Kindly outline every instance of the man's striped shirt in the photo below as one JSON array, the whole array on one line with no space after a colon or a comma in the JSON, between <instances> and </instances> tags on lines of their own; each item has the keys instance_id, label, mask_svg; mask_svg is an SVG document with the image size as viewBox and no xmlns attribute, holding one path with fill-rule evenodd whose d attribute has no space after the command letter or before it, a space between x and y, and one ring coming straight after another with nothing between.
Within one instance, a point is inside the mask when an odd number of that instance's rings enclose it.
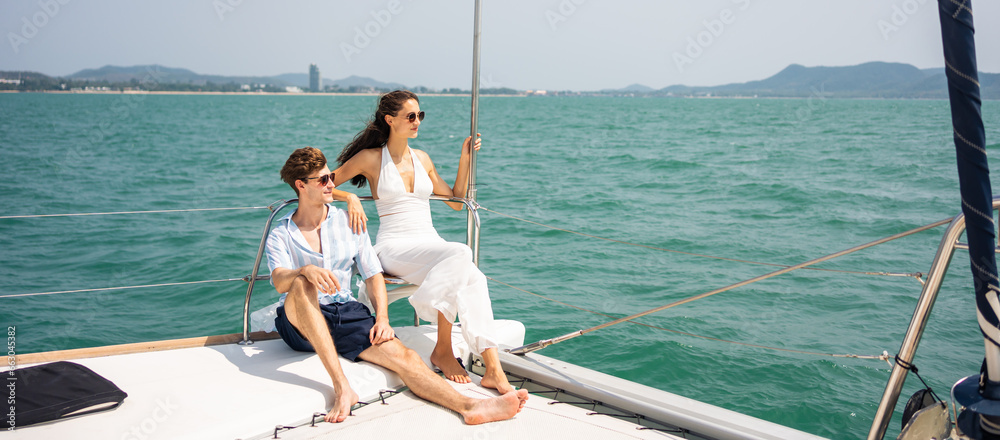
<instances>
[{"instance_id":1,"label":"man's striped shirt","mask_svg":"<svg viewBox=\"0 0 1000 440\"><path fill-rule=\"evenodd\" d=\"M355 234L349 226L347 212L328 204L327 217L320 226L320 234L322 253L316 252L309 246L300 230L291 218L297 210L292 212L280 219L277 225L269 234L266 245L266 252L269 268L272 273L278 267L294 270L310 264L331 270L340 284L341 290L327 293L319 292L319 304L342 303L356 300L351 291L352 268L357 265L358 272L365 280L383 271L372 245L368 233ZM283 292L279 302L282 306L287 293Z\"/></svg>"}]
</instances>

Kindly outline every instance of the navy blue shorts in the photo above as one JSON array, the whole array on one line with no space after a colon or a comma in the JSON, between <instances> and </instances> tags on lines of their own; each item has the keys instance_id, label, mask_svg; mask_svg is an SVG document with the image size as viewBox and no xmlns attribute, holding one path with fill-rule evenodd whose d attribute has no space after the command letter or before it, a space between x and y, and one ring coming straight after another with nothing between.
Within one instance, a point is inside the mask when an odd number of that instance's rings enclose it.
<instances>
[{"instance_id":1,"label":"navy blue shorts","mask_svg":"<svg viewBox=\"0 0 1000 440\"><path fill-rule=\"evenodd\" d=\"M321 312L325 319L338 353L349 360L356 362L360 353L371 346L369 335L375 321L369 309L358 301L351 301L346 303L337 303L326 305L320 304ZM277 307L275 322L276 328L282 339L288 346L297 351L315 352L312 345L288 320L285 314L284 306Z\"/></svg>"}]
</instances>

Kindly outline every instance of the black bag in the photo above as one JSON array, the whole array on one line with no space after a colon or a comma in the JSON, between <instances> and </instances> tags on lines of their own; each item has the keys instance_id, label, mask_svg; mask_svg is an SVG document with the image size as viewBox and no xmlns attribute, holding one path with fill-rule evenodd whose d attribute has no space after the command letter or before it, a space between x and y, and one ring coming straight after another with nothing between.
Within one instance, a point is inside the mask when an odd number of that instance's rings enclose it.
<instances>
[{"instance_id":1,"label":"black bag","mask_svg":"<svg viewBox=\"0 0 1000 440\"><path fill-rule=\"evenodd\" d=\"M61 361L13 370L13 381L9 375L6 382L8 402L5 420L7 426L17 428L117 408L128 395L113 383L84 366L70 362Z\"/></svg>"}]
</instances>

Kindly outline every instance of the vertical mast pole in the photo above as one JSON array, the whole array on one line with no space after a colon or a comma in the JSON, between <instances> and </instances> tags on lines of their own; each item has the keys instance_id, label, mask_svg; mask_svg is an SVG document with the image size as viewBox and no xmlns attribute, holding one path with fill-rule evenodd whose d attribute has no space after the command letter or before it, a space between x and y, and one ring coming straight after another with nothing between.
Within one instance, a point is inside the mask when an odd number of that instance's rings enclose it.
<instances>
[{"instance_id":1,"label":"vertical mast pole","mask_svg":"<svg viewBox=\"0 0 1000 440\"><path fill-rule=\"evenodd\" d=\"M471 124L470 135L474 144L478 130L479 81L481 21L482 0L475 0L475 14L473 44L473 57L471 103ZM479 255L480 229L475 220L474 213L469 210L467 218L467 242L472 250L474 263L478 266L479 262ZM470 156L469 184L466 197L475 204L477 197L477 152L473 149Z\"/></svg>"}]
</instances>

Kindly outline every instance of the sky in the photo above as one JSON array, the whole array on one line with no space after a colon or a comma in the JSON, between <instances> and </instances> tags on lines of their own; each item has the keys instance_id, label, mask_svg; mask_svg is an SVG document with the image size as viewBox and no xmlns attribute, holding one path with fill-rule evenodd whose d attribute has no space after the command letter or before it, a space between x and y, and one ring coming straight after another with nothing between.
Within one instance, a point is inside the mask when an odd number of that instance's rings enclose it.
<instances>
[{"instance_id":1,"label":"sky","mask_svg":"<svg viewBox=\"0 0 1000 440\"><path fill-rule=\"evenodd\" d=\"M807 66L845 66L874 61L907 63L923 69L944 66L936 0L483 0L481 87L508 87L523 90L596 90L641 84L657 89L671 85L707 86L764 79L795 63ZM0 47L0 70L29 70L59 77L106 65L127 66L153 64L188 69L201 74L266 76L307 71L309 64L316 63L326 80L356 75L417 87L471 89L474 0L343 0L339 1L187 0L0 0L0 28L5 38ZM1000 0L973 0L979 70L1000 73Z\"/></svg>"}]
</instances>

